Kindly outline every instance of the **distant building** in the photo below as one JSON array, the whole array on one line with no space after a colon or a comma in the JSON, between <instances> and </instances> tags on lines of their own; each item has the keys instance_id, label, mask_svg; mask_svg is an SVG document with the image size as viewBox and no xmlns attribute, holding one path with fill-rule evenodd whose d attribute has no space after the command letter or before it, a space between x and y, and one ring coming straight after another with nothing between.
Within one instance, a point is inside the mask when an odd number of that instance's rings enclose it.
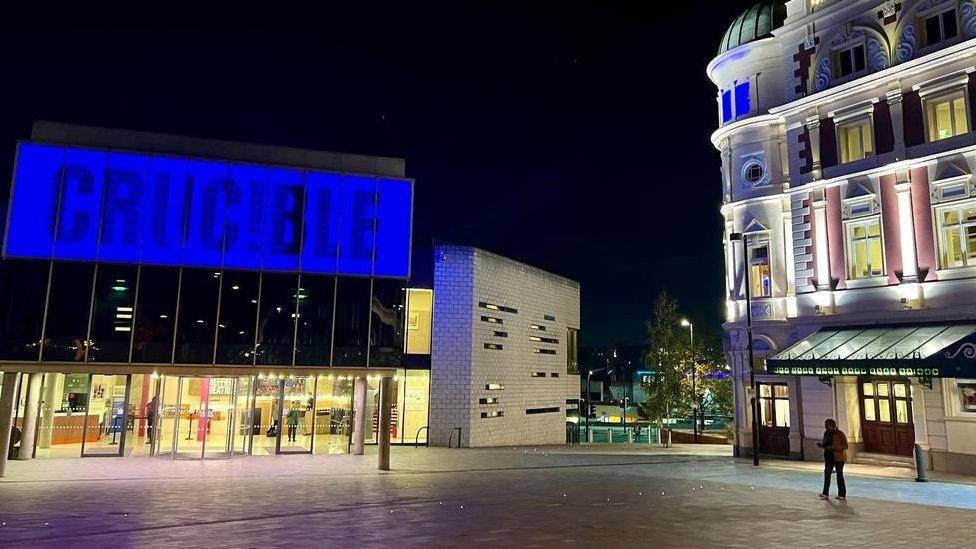
<instances>
[{"instance_id":1,"label":"distant building","mask_svg":"<svg viewBox=\"0 0 976 549\"><path fill-rule=\"evenodd\" d=\"M524 444L561 444L565 442L567 409L576 406L580 392L578 369L577 342L580 325L580 286L576 282L477 248L444 245L435 247L434 286L434 335L431 364L430 442L437 445L457 444L459 432L461 446L490 446Z\"/></svg>"},{"instance_id":2,"label":"distant building","mask_svg":"<svg viewBox=\"0 0 976 549\"><path fill-rule=\"evenodd\" d=\"M792 0L759 2L732 22L706 72L717 87L718 128L711 138L722 159L727 305L728 356L736 381L736 453L751 454L751 397L758 397L760 453L819 460L824 418L834 417L850 439L852 460L910 463L915 443L922 447L935 470L976 473L976 182L973 177L976 164L976 4L971 0ZM746 291L750 297L756 362L747 361ZM749 390L750 368L757 372L758 396Z\"/></svg>"}]
</instances>

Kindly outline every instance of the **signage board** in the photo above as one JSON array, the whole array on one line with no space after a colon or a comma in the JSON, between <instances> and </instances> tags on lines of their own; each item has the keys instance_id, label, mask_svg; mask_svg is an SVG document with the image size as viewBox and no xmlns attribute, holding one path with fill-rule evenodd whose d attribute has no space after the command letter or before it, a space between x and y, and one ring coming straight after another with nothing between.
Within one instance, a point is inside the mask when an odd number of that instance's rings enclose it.
<instances>
[{"instance_id":1,"label":"signage board","mask_svg":"<svg viewBox=\"0 0 976 549\"><path fill-rule=\"evenodd\" d=\"M3 251L5 257L109 262L222 269L238 269L405 278L409 276L412 216L413 183L404 179L162 155L139 152L123 152L27 142L18 145Z\"/></svg>"}]
</instances>

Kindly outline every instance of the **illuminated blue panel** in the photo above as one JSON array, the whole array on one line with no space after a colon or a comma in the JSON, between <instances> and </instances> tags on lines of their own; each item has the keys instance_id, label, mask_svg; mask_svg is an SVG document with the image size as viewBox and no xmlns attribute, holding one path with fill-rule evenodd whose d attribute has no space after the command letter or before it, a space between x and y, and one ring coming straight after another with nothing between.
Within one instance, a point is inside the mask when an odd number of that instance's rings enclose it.
<instances>
[{"instance_id":1,"label":"illuminated blue panel","mask_svg":"<svg viewBox=\"0 0 976 549\"><path fill-rule=\"evenodd\" d=\"M58 212L55 219L55 259L91 260L97 257L97 246L102 200L103 177L107 167L107 152L81 149L66 149L59 182L54 182L60 193Z\"/></svg>"},{"instance_id":2,"label":"illuminated blue panel","mask_svg":"<svg viewBox=\"0 0 976 549\"><path fill-rule=\"evenodd\" d=\"M50 259L53 255L53 246L54 222L57 216L58 192L57 183L60 179L64 155L64 151L61 147L39 146L20 144L17 150L16 168L14 178L17 183L16 192L12 194L5 238L5 253L17 257L33 257L41 259Z\"/></svg>"},{"instance_id":3,"label":"illuminated blue panel","mask_svg":"<svg viewBox=\"0 0 976 549\"><path fill-rule=\"evenodd\" d=\"M338 236L339 247L338 271L345 274L372 275L372 259L375 240L376 192L377 179L368 176L342 175L338 205L339 225Z\"/></svg>"},{"instance_id":4,"label":"illuminated blue panel","mask_svg":"<svg viewBox=\"0 0 976 549\"><path fill-rule=\"evenodd\" d=\"M338 215L332 215L339 210L337 206L341 179L338 174L317 172L309 172L306 179L306 221L303 236L303 250L301 260L303 272L338 273L338 245L339 223Z\"/></svg>"},{"instance_id":5,"label":"illuminated blue panel","mask_svg":"<svg viewBox=\"0 0 976 549\"><path fill-rule=\"evenodd\" d=\"M222 264L226 214L226 199L230 177L230 165L223 163L193 160L188 162L188 168L193 177L188 222L183 250L183 265L193 267L207 267L220 268Z\"/></svg>"},{"instance_id":6,"label":"illuminated blue panel","mask_svg":"<svg viewBox=\"0 0 976 549\"><path fill-rule=\"evenodd\" d=\"M22 258L121 262L220 269L225 268L390 277L409 277L412 204L411 181L236 163L185 159L141 153L112 152L22 142L18 148L3 255Z\"/></svg>"},{"instance_id":7,"label":"illuminated blue panel","mask_svg":"<svg viewBox=\"0 0 976 549\"><path fill-rule=\"evenodd\" d=\"M263 269L293 272L299 270L299 261L302 242L303 219L305 215L305 185L303 171L275 168L270 170L266 205L267 221L263 228L261 252L264 260Z\"/></svg>"},{"instance_id":8,"label":"illuminated blue panel","mask_svg":"<svg viewBox=\"0 0 976 549\"><path fill-rule=\"evenodd\" d=\"M374 268L374 275L389 277L409 277L411 229L412 225L411 221L412 186L410 182L401 180L380 179L377 186L378 198L376 215L377 221Z\"/></svg>"},{"instance_id":9,"label":"illuminated blue panel","mask_svg":"<svg viewBox=\"0 0 976 549\"><path fill-rule=\"evenodd\" d=\"M266 217L266 199L268 183L268 169L264 167L245 165L233 165L231 171L226 206L226 234L224 264L225 268L256 270L261 268L261 249L262 227Z\"/></svg>"},{"instance_id":10,"label":"illuminated blue panel","mask_svg":"<svg viewBox=\"0 0 976 549\"><path fill-rule=\"evenodd\" d=\"M141 261L148 264L179 266L183 264L183 246L194 177L186 160L168 157L153 156L150 160L149 177L145 190L142 224L142 239Z\"/></svg>"},{"instance_id":11,"label":"illuminated blue panel","mask_svg":"<svg viewBox=\"0 0 976 549\"><path fill-rule=\"evenodd\" d=\"M722 101L722 112L721 114L723 123L729 122L733 118L732 103L732 99L731 90L724 90L721 95Z\"/></svg>"},{"instance_id":12,"label":"illuminated blue panel","mask_svg":"<svg viewBox=\"0 0 976 549\"><path fill-rule=\"evenodd\" d=\"M737 117L748 114L751 110L749 85L748 81L743 83L740 83L735 86L735 111Z\"/></svg>"},{"instance_id":13,"label":"illuminated blue panel","mask_svg":"<svg viewBox=\"0 0 976 549\"><path fill-rule=\"evenodd\" d=\"M139 257L142 237L141 217L144 205L145 188L149 167L149 157L144 155L115 153L106 156L108 164L104 174L104 190L101 209L101 221L98 233L98 260L122 262L132 261L133 255Z\"/></svg>"}]
</instances>

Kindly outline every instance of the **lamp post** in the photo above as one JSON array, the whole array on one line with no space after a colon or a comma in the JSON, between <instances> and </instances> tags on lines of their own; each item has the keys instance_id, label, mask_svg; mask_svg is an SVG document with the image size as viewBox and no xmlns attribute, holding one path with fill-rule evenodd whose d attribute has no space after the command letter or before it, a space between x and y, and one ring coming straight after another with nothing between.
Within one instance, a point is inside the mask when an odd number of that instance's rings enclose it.
<instances>
[{"instance_id":1,"label":"lamp post","mask_svg":"<svg viewBox=\"0 0 976 549\"><path fill-rule=\"evenodd\" d=\"M586 408L584 411L585 425L585 440L589 443L589 420L591 388L591 378L594 373L608 369L607 367L594 370L588 370L585 398Z\"/></svg>"},{"instance_id":2,"label":"lamp post","mask_svg":"<svg viewBox=\"0 0 976 549\"><path fill-rule=\"evenodd\" d=\"M698 405L696 381L697 375L696 370L694 344L694 332L693 323L683 317L680 322L681 326L689 328L690 332L691 373L692 387L693 428L693 439L694 443L699 443L698 428Z\"/></svg>"},{"instance_id":3,"label":"lamp post","mask_svg":"<svg viewBox=\"0 0 976 549\"><path fill-rule=\"evenodd\" d=\"M754 364L754 353L752 328L749 272L748 259L747 235L743 233L730 233L729 237L730 241L741 241L743 252L744 286L744 292L746 304L746 314L748 359L749 365L751 395L750 399L752 415L752 450L754 466L759 466L759 447L758 430L759 426L757 392Z\"/></svg>"}]
</instances>

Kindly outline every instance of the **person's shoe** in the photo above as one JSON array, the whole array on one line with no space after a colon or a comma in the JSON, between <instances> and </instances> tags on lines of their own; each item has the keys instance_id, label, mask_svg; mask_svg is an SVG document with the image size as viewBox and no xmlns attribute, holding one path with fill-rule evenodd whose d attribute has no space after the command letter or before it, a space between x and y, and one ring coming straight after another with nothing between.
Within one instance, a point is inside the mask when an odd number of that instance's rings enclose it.
<instances>
[{"instance_id":1,"label":"person's shoe","mask_svg":"<svg viewBox=\"0 0 976 549\"><path fill-rule=\"evenodd\" d=\"M822 494L819 494L820 499L825 500L829 500L829 495L820 493Z\"/></svg>"},{"instance_id":2,"label":"person's shoe","mask_svg":"<svg viewBox=\"0 0 976 549\"><path fill-rule=\"evenodd\" d=\"M846 496L837 496L836 499L838 501L846 501Z\"/></svg>"}]
</instances>

